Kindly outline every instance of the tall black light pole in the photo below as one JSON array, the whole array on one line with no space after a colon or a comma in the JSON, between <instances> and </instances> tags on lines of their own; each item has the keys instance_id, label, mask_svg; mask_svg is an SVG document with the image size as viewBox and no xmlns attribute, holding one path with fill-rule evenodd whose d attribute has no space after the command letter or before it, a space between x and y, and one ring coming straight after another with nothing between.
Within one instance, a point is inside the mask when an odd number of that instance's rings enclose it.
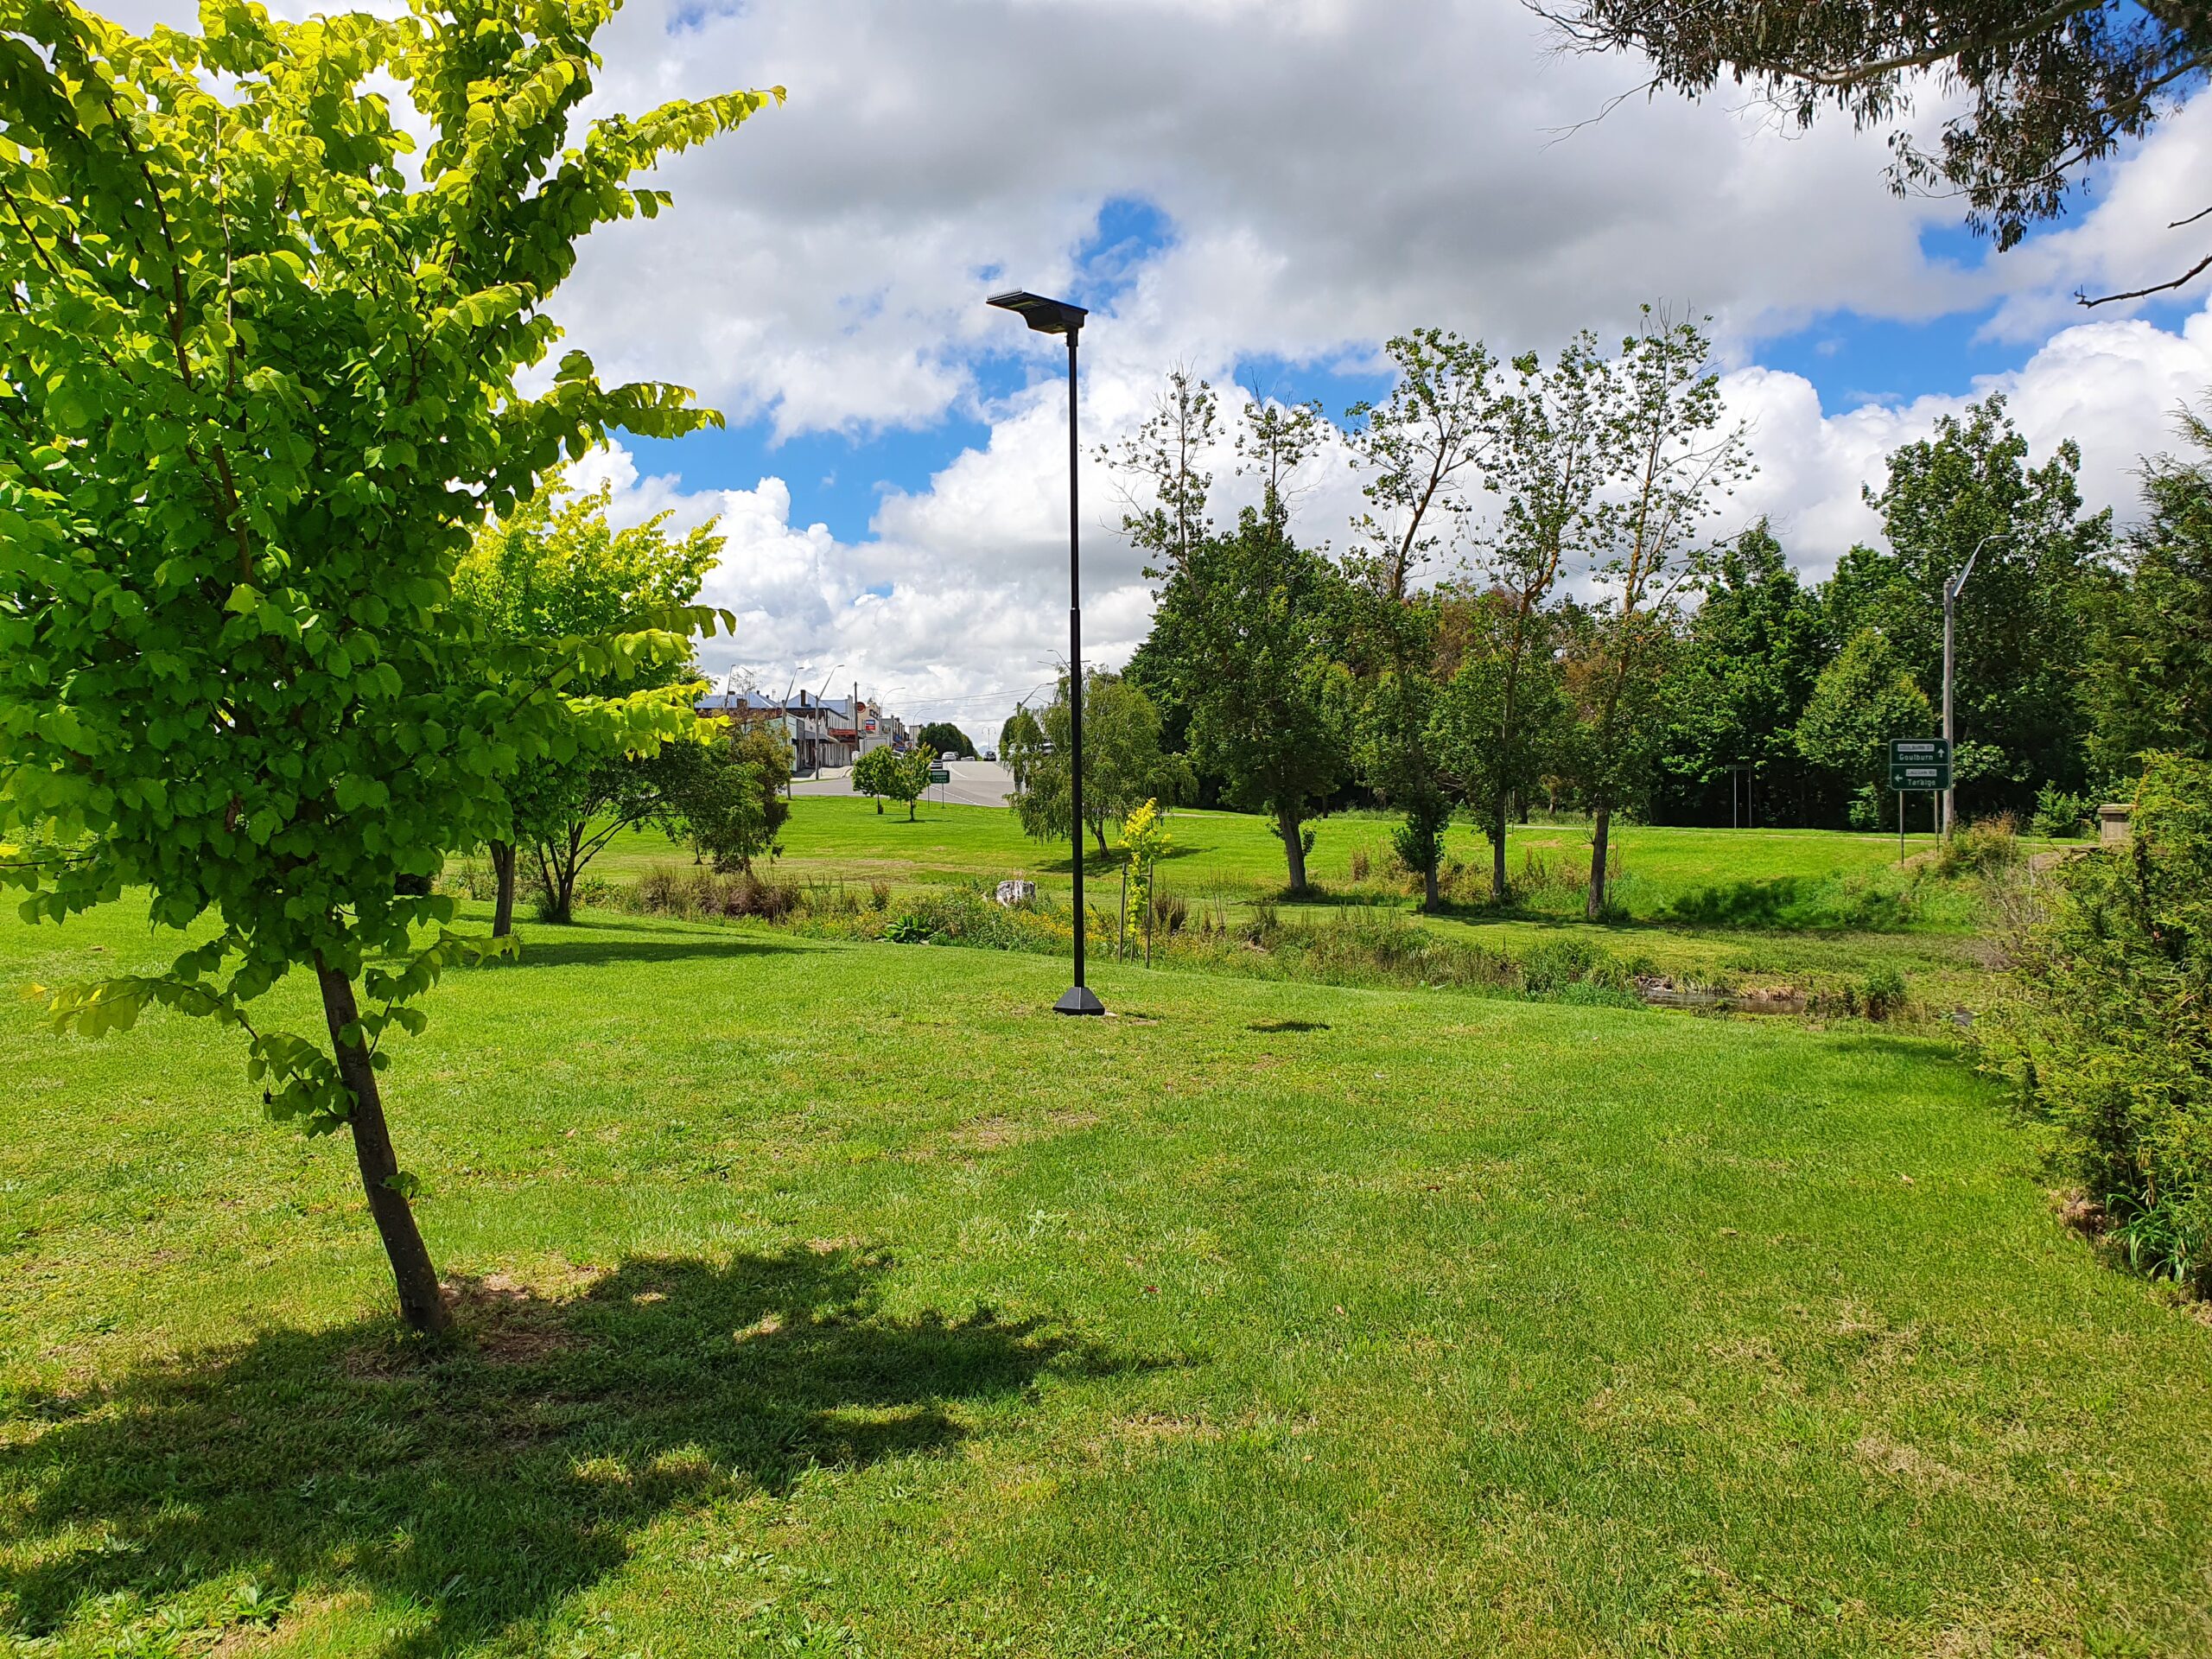
<instances>
[{"instance_id":1,"label":"tall black light pole","mask_svg":"<svg viewBox=\"0 0 2212 1659\"><path fill-rule=\"evenodd\" d=\"M1086 914L1084 906L1082 790L1082 705L1083 677L1080 625L1077 400L1078 341L1087 308L1020 290L991 296L988 304L1019 314L1033 331L1065 335L1068 354L1069 418L1070 650L1071 744L1073 873L1073 985L1055 1004L1056 1011L1068 1014L1103 1014L1103 1005L1084 982Z\"/></svg>"}]
</instances>

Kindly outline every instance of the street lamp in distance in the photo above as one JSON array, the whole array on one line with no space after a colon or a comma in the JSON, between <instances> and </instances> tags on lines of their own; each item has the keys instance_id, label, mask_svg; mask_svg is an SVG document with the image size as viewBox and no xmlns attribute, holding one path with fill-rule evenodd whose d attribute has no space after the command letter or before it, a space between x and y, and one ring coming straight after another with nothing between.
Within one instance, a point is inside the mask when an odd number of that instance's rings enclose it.
<instances>
[{"instance_id":1,"label":"street lamp in distance","mask_svg":"<svg viewBox=\"0 0 2212 1659\"><path fill-rule=\"evenodd\" d=\"M1067 344L1069 400L1068 451L1069 455L1071 779L1071 784L1073 874L1073 983L1055 1005L1056 1012L1070 1014L1103 1014L1103 1005L1084 982L1086 917L1084 896L1084 863L1081 760L1083 676L1080 625L1077 402L1079 339L1087 308L1019 289L991 296L988 304L1019 315L1032 331L1065 336Z\"/></svg>"}]
</instances>

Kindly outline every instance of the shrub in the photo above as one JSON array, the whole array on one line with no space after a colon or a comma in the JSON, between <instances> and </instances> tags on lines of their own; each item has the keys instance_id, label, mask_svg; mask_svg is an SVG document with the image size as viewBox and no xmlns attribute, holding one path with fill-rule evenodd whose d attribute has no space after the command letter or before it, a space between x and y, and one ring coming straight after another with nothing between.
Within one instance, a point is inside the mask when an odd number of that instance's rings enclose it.
<instances>
[{"instance_id":1,"label":"shrub","mask_svg":"<svg viewBox=\"0 0 2212 1659\"><path fill-rule=\"evenodd\" d=\"M1904 1008L1907 1000L1907 984L1903 973L1891 964L1877 965L1854 988L1857 1008L1867 1019L1877 1021L1885 1020Z\"/></svg>"},{"instance_id":2,"label":"shrub","mask_svg":"<svg viewBox=\"0 0 2212 1659\"><path fill-rule=\"evenodd\" d=\"M471 857L445 866L436 883L436 890L441 893L480 902L492 902L497 898L497 875L490 868Z\"/></svg>"},{"instance_id":3,"label":"shrub","mask_svg":"<svg viewBox=\"0 0 2212 1659\"><path fill-rule=\"evenodd\" d=\"M869 908L880 914L887 909L891 896L891 887L887 882L879 879L870 882Z\"/></svg>"},{"instance_id":4,"label":"shrub","mask_svg":"<svg viewBox=\"0 0 2212 1659\"><path fill-rule=\"evenodd\" d=\"M1987 1021L1986 1061L2018 1084L2024 1104L2056 1126L2059 1161L2115 1222L2114 1238L2139 1267L2212 1294L2212 1026L2204 1011L2212 1004L2212 764L2171 755L2149 756L2133 802L2131 844L2071 857L2046 876L2012 946L2013 995Z\"/></svg>"},{"instance_id":5,"label":"shrub","mask_svg":"<svg viewBox=\"0 0 2212 1659\"><path fill-rule=\"evenodd\" d=\"M2019 859L2016 822L2010 814L2001 814L1993 818L1974 821L1961 827L1943 846L1936 860L1937 872L1943 876L1995 872L2015 863Z\"/></svg>"},{"instance_id":6,"label":"shrub","mask_svg":"<svg viewBox=\"0 0 2212 1659\"><path fill-rule=\"evenodd\" d=\"M522 871L518 875L518 890L531 902L540 920L549 922L563 922L571 918L575 911L585 908L619 906L626 897L624 891L605 878L590 874L582 875L574 882L567 906L561 906L537 871Z\"/></svg>"},{"instance_id":7,"label":"shrub","mask_svg":"<svg viewBox=\"0 0 2212 1659\"><path fill-rule=\"evenodd\" d=\"M1363 846L1354 849L1351 856L1350 866L1351 879L1357 883L1363 883L1369 880L1371 873L1371 861L1367 849Z\"/></svg>"},{"instance_id":8,"label":"shrub","mask_svg":"<svg viewBox=\"0 0 2212 1659\"><path fill-rule=\"evenodd\" d=\"M2052 838L2069 839L2083 835L2094 811L2094 804L2088 797L2075 794L2048 785L2039 791L2031 827L2036 835Z\"/></svg>"},{"instance_id":9,"label":"shrub","mask_svg":"<svg viewBox=\"0 0 2212 1659\"><path fill-rule=\"evenodd\" d=\"M1630 977L1622 964L1603 948L1586 939L1569 937L1543 942L1522 957L1520 965L1523 987L1534 995L1555 995L1571 985L1593 985L1618 992L1630 988Z\"/></svg>"},{"instance_id":10,"label":"shrub","mask_svg":"<svg viewBox=\"0 0 2212 1659\"><path fill-rule=\"evenodd\" d=\"M1862 832L1879 831L1885 827L1885 806L1887 796L1870 784L1860 785L1853 795L1847 808L1847 823L1852 830Z\"/></svg>"},{"instance_id":11,"label":"shrub","mask_svg":"<svg viewBox=\"0 0 2212 1659\"><path fill-rule=\"evenodd\" d=\"M895 943L949 944L1011 950L1049 951L1067 949L1072 925L1067 916L1038 906L1001 906L989 892L979 888L951 887L919 895L909 900L906 908L887 923L882 937Z\"/></svg>"}]
</instances>

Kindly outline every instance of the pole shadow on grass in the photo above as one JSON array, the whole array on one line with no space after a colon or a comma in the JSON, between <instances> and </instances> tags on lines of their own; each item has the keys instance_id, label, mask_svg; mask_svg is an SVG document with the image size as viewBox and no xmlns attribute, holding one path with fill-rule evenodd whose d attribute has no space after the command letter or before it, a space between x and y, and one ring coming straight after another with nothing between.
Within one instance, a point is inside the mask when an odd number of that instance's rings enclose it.
<instances>
[{"instance_id":1,"label":"pole shadow on grass","mask_svg":"<svg viewBox=\"0 0 2212 1659\"><path fill-rule=\"evenodd\" d=\"M305 1599L357 1586L391 1610L422 1609L416 1628L377 1649L380 1659L430 1659L501 1635L524 1638L567 1599L621 1566L633 1536L665 1514L731 1497L785 1494L805 1469L944 1453L963 1437L950 1407L1020 1395L1045 1371L1092 1376L1137 1366L1027 1318L887 1314L877 1300L882 1260L845 1250L739 1257L725 1267L692 1259L632 1258L571 1298L543 1298L494 1280L461 1283L459 1336L426 1349L402 1343L381 1317L319 1332L274 1330L238 1349L143 1371L98 1396L32 1402L0 1450L0 1634L40 1638L124 1606L152 1624L204 1588L245 1575Z\"/></svg>"}]
</instances>

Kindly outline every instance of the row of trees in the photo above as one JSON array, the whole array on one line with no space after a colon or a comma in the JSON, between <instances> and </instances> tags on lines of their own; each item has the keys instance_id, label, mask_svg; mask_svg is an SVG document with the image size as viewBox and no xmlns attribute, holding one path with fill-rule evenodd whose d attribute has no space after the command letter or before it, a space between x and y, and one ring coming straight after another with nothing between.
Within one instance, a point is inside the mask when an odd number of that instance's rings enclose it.
<instances>
[{"instance_id":1,"label":"row of trees","mask_svg":"<svg viewBox=\"0 0 2212 1659\"><path fill-rule=\"evenodd\" d=\"M1726 418L1701 330L1645 312L1642 327L1608 352L1586 332L1553 357L1497 360L1482 344L1428 329L1389 342L1395 387L1333 429L1319 408L1245 401L1234 434L1236 463L1260 498L1218 528L1208 461L1221 440L1220 400L1205 382L1174 373L1140 433L1106 453L1131 486L1124 524L1159 585L1154 626L1125 673L1087 693L1085 794L1093 830L1139 800L1202 795L1268 816L1281 839L1291 887L1302 887L1313 815L1363 797L1399 811L1397 849L1434 904L1442 831L1460 812L1488 836L1494 892L1507 896L1506 826L1540 800L1586 810L1593 824L1587 911L1603 911L1610 824L1624 810L1673 821L1878 826L1896 809L1885 787L1887 741L1937 731L1943 582L1980 555L1957 609L1957 774L1962 811L2018 811L2117 785L2145 747L2175 747L2191 720L2201 747L2204 646L2175 632L2200 614L2208 473L2202 461L2152 463L2146 525L2119 543L2109 514L2083 512L2071 442L2037 463L1995 395L1895 453L1867 502L1882 517L1885 546L1853 548L1824 583L1801 580L1768 524L1725 532L1731 496L1752 469L1746 430ZM1342 555L1300 539L1297 512L1317 455L1339 447L1361 473L1364 504ZM1065 834L1060 741L1023 710L1001 739L1036 833ZM1122 729L1139 741L1093 780L1088 751Z\"/></svg>"}]
</instances>

